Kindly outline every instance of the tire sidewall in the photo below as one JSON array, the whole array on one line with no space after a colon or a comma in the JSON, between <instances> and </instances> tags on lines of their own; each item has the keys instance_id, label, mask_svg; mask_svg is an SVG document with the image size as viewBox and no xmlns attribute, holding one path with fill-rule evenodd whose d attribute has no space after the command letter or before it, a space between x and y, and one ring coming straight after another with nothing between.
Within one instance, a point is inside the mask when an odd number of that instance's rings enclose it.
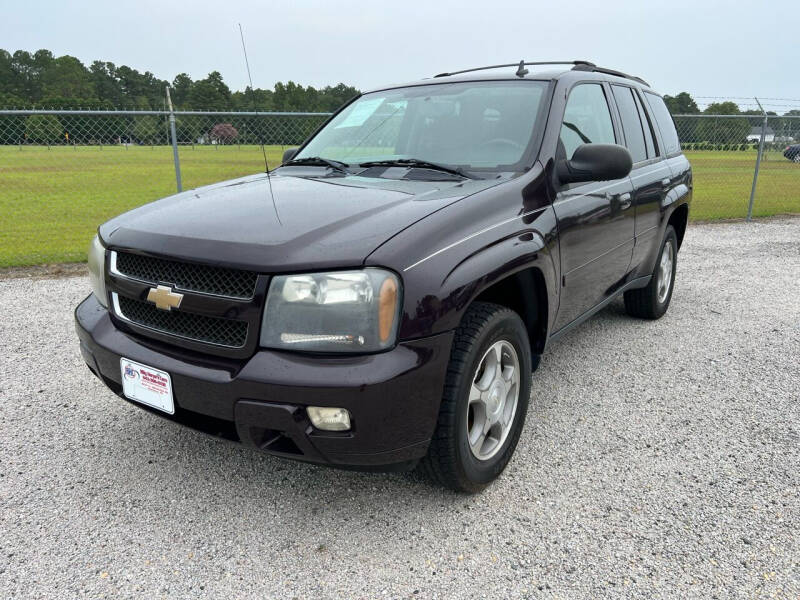
<instances>
[{"instance_id":1,"label":"tire sidewall","mask_svg":"<svg viewBox=\"0 0 800 600\"><path fill-rule=\"evenodd\" d=\"M677 246L677 236L673 227L669 225L666 230L657 259L653 275L653 299L655 311L662 316L668 309L674 289L677 264L678 249ZM663 302L659 302L658 295L658 281L660 273L660 262L666 247L668 243L672 245L673 255L672 269L670 285L667 295Z\"/></svg>"},{"instance_id":2,"label":"tire sidewall","mask_svg":"<svg viewBox=\"0 0 800 600\"><path fill-rule=\"evenodd\" d=\"M520 318L509 310L496 315L488 322L480 339L469 351L466 370L462 374L458 387L458 401L455 426L456 436L456 457L463 479L477 486L484 486L493 480L504 470L510 459L518 442L524 423L528 407L531 385L531 353L526 330ZM510 343L516 352L520 362L520 386L517 406L512 427L501 448L493 457L487 460L479 460L472 453L467 439L468 397L474 376L484 355L493 344L502 340Z\"/></svg>"}]
</instances>

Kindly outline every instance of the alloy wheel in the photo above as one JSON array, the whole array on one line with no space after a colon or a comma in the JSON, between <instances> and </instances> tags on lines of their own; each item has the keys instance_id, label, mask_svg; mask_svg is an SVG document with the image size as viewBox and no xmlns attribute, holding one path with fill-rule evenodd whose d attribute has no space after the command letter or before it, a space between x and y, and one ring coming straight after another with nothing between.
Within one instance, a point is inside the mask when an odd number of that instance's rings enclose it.
<instances>
[{"instance_id":1,"label":"alloy wheel","mask_svg":"<svg viewBox=\"0 0 800 600\"><path fill-rule=\"evenodd\" d=\"M658 302L663 303L665 302L669 293L673 275L674 255L674 248L671 240L667 240L664 246L661 257L659 266L657 294Z\"/></svg>"},{"instance_id":2,"label":"alloy wheel","mask_svg":"<svg viewBox=\"0 0 800 600\"><path fill-rule=\"evenodd\" d=\"M486 352L479 363L470 389L467 424L467 433L469 445L473 456L479 460L489 460L500 450L512 428L519 398L520 384L520 362L516 351L510 343L504 340L496 341Z\"/></svg>"}]
</instances>

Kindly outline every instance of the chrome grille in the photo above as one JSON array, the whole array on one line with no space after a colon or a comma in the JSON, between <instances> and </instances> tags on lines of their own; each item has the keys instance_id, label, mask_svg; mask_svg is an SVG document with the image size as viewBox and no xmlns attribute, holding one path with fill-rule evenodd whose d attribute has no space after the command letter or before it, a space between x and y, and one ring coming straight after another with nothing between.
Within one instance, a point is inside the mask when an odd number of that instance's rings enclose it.
<instances>
[{"instance_id":1,"label":"chrome grille","mask_svg":"<svg viewBox=\"0 0 800 600\"><path fill-rule=\"evenodd\" d=\"M167 311L158 309L149 303L114 294L118 316L137 325L190 340L232 348L242 348L247 341L248 323L244 321L207 316L175 310Z\"/></svg>"},{"instance_id":2,"label":"chrome grille","mask_svg":"<svg viewBox=\"0 0 800 600\"><path fill-rule=\"evenodd\" d=\"M253 298L257 280L257 274L252 272L177 261L123 252L116 252L114 268L124 276L155 285L160 284L168 284L178 289L232 298L249 299Z\"/></svg>"}]
</instances>

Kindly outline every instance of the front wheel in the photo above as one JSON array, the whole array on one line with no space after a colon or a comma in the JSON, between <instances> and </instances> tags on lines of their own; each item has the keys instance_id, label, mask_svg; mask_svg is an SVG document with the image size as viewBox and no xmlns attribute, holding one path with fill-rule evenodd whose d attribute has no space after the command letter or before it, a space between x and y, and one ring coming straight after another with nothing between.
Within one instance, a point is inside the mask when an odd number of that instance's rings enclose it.
<instances>
[{"instance_id":1,"label":"front wheel","mask_svg":"<svg viewBox=\"0 0 800 600\"><path fill-rule=\"evenodd\" d=\"M660 251L649 283L645 288L630 290L624 293L624 302L627 313L635 317L650 319L657 319L665 314L669 306L674 286L677 260L677 237L673 227L668 224Z\"/></svg>"},{"instance_id":2,"label":"front wheel","mask_svg":"<svg viewBox=\"0 0 800 600\"><path fill-rule=\"evenodd\" d=\"M476 302L466 312L455 334L438 421L427 455L420 466L435 481L454 490L473 493L482 490L503 471L514 452L525 420L529 399L532 367L530 345L525 325L517 313L500 305Z\"/></svg>"}]
</instances>

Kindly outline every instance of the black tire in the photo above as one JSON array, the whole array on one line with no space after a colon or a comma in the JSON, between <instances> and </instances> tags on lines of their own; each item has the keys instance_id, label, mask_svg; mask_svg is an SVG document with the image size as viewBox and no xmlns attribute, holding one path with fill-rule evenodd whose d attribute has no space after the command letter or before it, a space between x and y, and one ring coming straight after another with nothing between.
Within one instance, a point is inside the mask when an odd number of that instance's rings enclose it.
<instances>
[{"instance_id":1,"label":"black tire","mask_svg":"<svg viewBox=\"0 0 800 600\"><path fill-rule=\"evenodd\" d=\"M502 473L514 452L524 423L530 394L532 365L530 345L525 325L517 313L505 307L491 303L475 302L469 307L455 333L437 425L426 457L421 460L420 467L433 481L456 491L474 493L483 489ZM493 457L480 461L470 448L467 433L469 409L469 392L481 362L490 348L502 341L509 343L515 351L519 364L519 392L515 411L505 439Z\"/></svg>"},{"instance_id":2,"label":"black tire","mask_svg":"<svg viewBox=\"0 0 800 600\"><path fill-rule=\"evenodd\" d=\"M672 226L668 225L657 257L649 284L643 288L631 290L624 293L624 303L626 311L630 316L647 319L658 319L665 314L669 306L674 287L677 262L677 252L678 248L676 232ZM668 244L672 247L672 258L671 273L667 292L665 297L659 298L659 287L662 280L660 265Z\"/></svg>"}]
</instances>

